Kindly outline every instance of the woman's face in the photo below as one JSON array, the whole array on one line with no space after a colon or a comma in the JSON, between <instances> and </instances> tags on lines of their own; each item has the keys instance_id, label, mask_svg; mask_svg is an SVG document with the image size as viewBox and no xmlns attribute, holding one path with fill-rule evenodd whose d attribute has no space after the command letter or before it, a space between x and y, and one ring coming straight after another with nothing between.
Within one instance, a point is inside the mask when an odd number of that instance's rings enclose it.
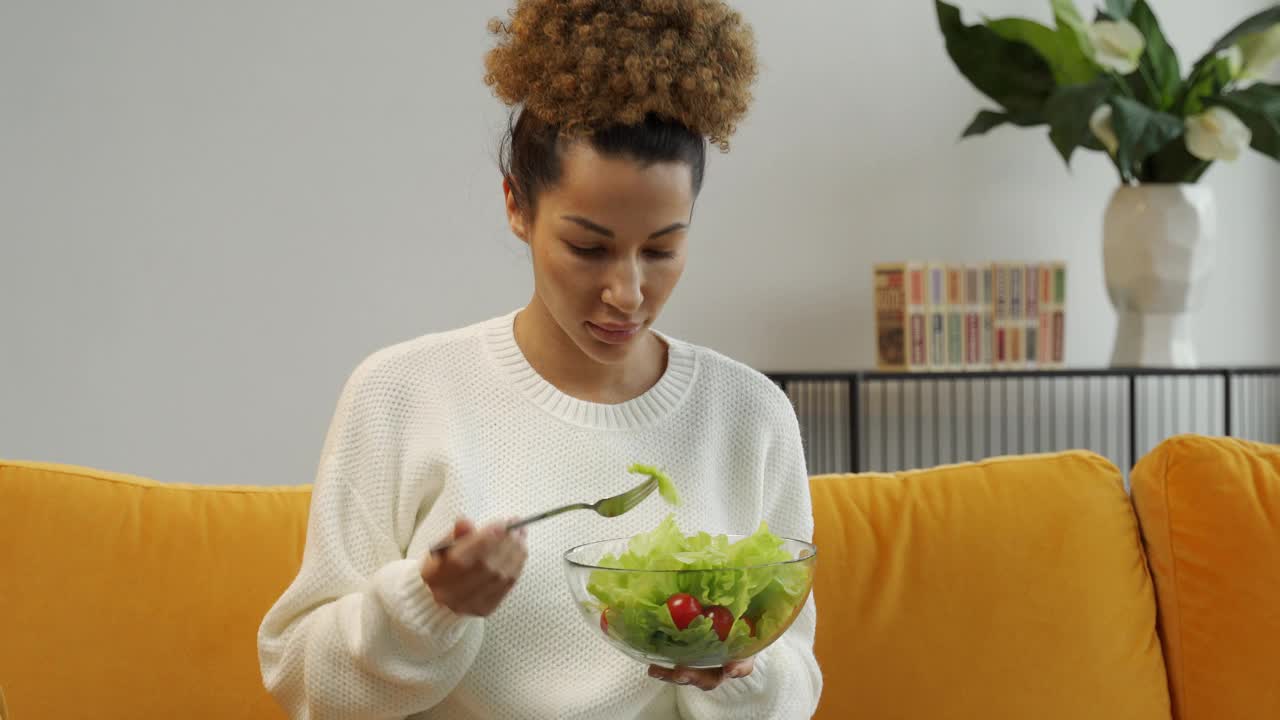
<instances>
[{"instance_id":1,"label":"woman's face","mask_svg":"<svg viewBox=\"0 0 1280 720\"><path fill-rule=\"evenodd\" d=\"M507 213L513 231L531 246L537 298L572 342L590 359L605 364L621 362L639 343L668 300L684 269L687 234L694 200L691 167L681 161L644 166L626 157L603 157L586 142L574 142L562 151L562 178L555 187L544 189L537 199L536 216L531 223L516 207L511 192L507 190Z\"/></svg>"}]
</instances>

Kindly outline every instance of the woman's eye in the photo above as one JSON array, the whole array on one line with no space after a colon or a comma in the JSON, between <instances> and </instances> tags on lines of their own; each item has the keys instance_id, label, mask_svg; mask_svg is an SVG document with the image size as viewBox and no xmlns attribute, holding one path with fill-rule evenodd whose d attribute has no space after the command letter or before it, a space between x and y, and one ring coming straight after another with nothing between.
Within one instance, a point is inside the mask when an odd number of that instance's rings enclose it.
<instances>
[{"instance_id":1,"label":"woman's eye","mask_svg":"<svg viewBox=\"0 0 1280 720\"><path fill-rule=\"evenodd\" d=\"M573 254L580 257L596 259L602 258L608 255L609 251L608 247L597 245L580 245L566 241L566 245ZM676 252L672 250L646 249L641 252L646 258L657 260L667 260L676 257Z\"/></svg>"},{"instance_id":2,"label":"woman's eye","mask_svg":"<svg viewBox=\"0 0 1280 720\"><path fill-rule=\"evenodd\" d=\"M605 247L597 246L580 246L569 243L569 247L572 253L579 256L586 257L599 257L604 255L606 251Z\"/></svg>"}]
</instances>

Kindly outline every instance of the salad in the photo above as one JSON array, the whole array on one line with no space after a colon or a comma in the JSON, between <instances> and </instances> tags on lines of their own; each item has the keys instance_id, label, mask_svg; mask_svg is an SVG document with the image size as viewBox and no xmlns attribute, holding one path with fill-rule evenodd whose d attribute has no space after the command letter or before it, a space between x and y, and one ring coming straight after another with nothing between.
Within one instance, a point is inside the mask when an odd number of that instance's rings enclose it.
<instances>
[{"instance_id":1,"label":"salad","mask_svg":"<svg viewBox=\"0 0 1280 720\"><path fill-rule=\"evenodd\" d=\"M787 627L807 595L811 584L811 564L787 562L797 559L783 548L784 540L770 532L764 521L752 535L731 542L727 535L683 534L670 513L654 530L632 537L621 555L606 554L598 560L587 581L587 590L595 601L590 610L599 611L601 631L637 650L670 658L745 657L769 643ZM661 494L671 503L679 502L667 476L649 466L633 466L632 471L657 476Z\"/></svg>"},{"instance_id":2,"label":"salad","mask_svg":"<svg viewBox=\"0 0 1280 720\"><path fill-rule=\"evenodd\" d=\"M673 482L664 472L654 466L638 464L633 464L628 469L629 473L646 475L657 481L659 494L665 501L672 505L679 505L680 501Z\"/></svg>"}]
</instances>

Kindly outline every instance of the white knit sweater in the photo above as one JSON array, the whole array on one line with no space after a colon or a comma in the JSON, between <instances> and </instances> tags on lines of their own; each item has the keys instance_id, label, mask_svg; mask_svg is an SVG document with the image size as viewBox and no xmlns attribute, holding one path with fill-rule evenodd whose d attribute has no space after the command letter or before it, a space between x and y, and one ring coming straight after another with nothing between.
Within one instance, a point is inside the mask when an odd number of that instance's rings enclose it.
<instances>
[{"instance_id":1,"label":"white knit sweater","mask_svg":"<svg viewBox=\"0 0 1280 720\"><path fill-rule=\"evenodd\" d=\"M786 396L762 375L712 351L667 337L669 366L657 384L640 397L614 406L581 401L558 391L533 370L514 341L512 313L457 330L425 336L381 350L360 364L344 387L319 461L301 570L261 623L257 644L264 683L293 718L604 719L659 718L787 720L812 716L823 682L812 652L815 612L812 599L787 634L756 658L755 673L709 692L653 680L642 665L609 646L577 612L569 595L561 554L574 545L653 529L671 509L655 495L621 518L605 519L586 512L569 513L529 527L529 557L521 579L496 612L486 618L462 617L437 604L418 573L427 547L448 534L459 514L480 523L616 494L637 482L625 469L634 462L662 466L676 483L683 503L673 512L682 531L751 533L764 518L776 534L809 540L813 530L806 471L796 417Z\"/></svg>"}]
</instances>

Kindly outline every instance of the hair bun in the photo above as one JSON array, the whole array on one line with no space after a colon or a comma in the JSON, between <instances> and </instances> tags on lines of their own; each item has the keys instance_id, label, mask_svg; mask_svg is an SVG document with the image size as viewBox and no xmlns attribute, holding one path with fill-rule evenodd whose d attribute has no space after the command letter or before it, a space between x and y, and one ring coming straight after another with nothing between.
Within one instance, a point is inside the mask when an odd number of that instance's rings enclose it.
<instances>
[{"instance_id":1,"label":"hair bun","mask_svg":"<svg viewBox=\"0 0 1280 720\"><path fill-rule=\"evenodd\" d=\"M488 26L499 42L485 56L485 81L504 104L522 107L566 133L590 133L607 126L639 124L649 113L673 119L727 151L728 141L752 101L751 87L758 73L753 32L738 13L719 0L518 0L507 21L492 19Z\"/></svg>"}]
</instances>

